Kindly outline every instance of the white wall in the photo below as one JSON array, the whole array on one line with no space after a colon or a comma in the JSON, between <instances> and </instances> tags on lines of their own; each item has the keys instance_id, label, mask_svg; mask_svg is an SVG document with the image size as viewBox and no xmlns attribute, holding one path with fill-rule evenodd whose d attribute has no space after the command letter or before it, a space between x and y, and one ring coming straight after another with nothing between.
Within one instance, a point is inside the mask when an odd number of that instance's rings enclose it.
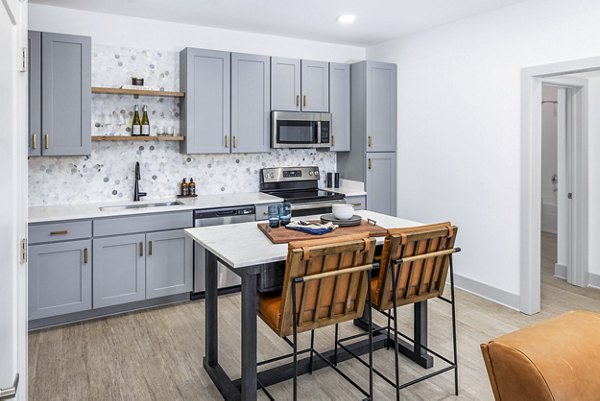
<instances>
[{"instance_id":1,"label":"white wall","mask_svg":"<svg viewBox=\"0 0 600 401\"><path fill-rule=\"evenodd\" d=\"M276 36L251 33L161 21L68 9L35 4L30 4L29 8L30 18L29 25L32 30L46 31L60 33L87 35L92 37L93 43L118 46L160 49L171 51L178 51L185 47L193 47L287 57L301 58L340 62L358 61L365 59L365 48ZM164 6L169 6L167 1Z\"/></svg>"},{"instance_id":2,"label":"white wall","mask_svg":"<svg viewBox=\"0 0 600 401\"><path fill-rule=\"evenodd\" d=\"M456 257L456 273L479 284L480 293L495 287L493 297L514 300L519 291L520 155L520 70L525 67L600 55L600 2L591 0L531 0L379 45L367 49L367 58L398 63L398 151L399 181L398 212L405 217L427 222L451 219L460 227L459 242L464 252ZM597 231L591 242L600 238Z\"/></svg>"},{"instance_id":3,"label":"white wall","mask_svg":"<svg viewBox=\"0 0 600 401\"><path fill-rule=\"evenodd\" d=\"M546 85L542 87L542 101L547 103L542 103L542 199L551 199L556 198L555 186L552 182L552 176L558 172L557 166L558 162L557 151L557 105L554 103L548 103L548 102L557 100L557 87Z\"/></svg>"}]
</instances>

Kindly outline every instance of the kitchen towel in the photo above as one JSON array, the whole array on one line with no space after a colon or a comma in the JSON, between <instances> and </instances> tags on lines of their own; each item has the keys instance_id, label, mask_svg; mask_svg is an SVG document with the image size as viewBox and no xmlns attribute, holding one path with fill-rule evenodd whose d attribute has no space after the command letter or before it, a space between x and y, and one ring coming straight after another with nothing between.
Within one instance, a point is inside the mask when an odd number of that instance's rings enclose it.
<instances>
[{"instance_id":1,"label":"kitchen towel","mask_svg":"<svg viewBox=\"0 0 600 401\"><path fill-rule=\"evenodd\" d=\"M286 227L286 228L295 230L311 234L320 235L328 233L338 228L338 226L330 222L325 224L309 224L298 221L296 222L290 222Z\"/></svg>"}]
</instances>

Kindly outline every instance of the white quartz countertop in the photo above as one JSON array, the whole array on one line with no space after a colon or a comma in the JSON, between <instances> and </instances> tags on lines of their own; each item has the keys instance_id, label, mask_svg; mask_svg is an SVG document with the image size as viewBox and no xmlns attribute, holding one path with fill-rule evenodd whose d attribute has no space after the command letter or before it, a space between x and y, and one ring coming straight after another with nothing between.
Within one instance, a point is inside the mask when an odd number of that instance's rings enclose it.
<instances>
[{"instance_id":1,"label":"white quartz countertop","mask_svg":"<svg viewBox=\"0 0 600 401\"><path fill-rule=\"evenodd\" d=\"M363 182L346 179L340 179L340 184L339 188L329 187L322 188L332 192L343 194L347 197L356 196L364 196L368 194L365 190L365 186Z\"/></svg>"},{"instance_id":2,"label":"white quartz countertop","mask_svg":"<svg viewBox=\"0 0 600 401\"><path fill-rule=\"evenodd\" d=\"M153 207L144 207L133 209L124 209L119 207L133 204L140 205L140 204L173 202L175 199L161 200L146 200L139 202L112 202L66 205L39 206L29 207L29 223L39 223L57 221L98 218L140 214L172 212L199 209L248 205L255 205L282 202L281 198L257 192L251 193L234 193L211 195L200 195L195 198L177 199L183 204L177 205ZM108 208L103 210L100 208Z\"/></svg>"},{"instance_id":3,"label":"white quartz countertop","mask_svg":"<svg viewBox=\"0 0 600 401\"><path fill-rule=\"evenodd\" d=\"M259 229L256 222L185 229L185 232L199 244L214 254L220 259L234 268L239 268L286 260L288 244L273 244ZM366 219L372 219L381 227L388 228L417 226L423 224L417 222L366 210L361 210L354 212ZM377 244L383 244L384 237L377 237ZM320 216L301 217L305 219L317 218Z\"/></svg>"}]
</instances>

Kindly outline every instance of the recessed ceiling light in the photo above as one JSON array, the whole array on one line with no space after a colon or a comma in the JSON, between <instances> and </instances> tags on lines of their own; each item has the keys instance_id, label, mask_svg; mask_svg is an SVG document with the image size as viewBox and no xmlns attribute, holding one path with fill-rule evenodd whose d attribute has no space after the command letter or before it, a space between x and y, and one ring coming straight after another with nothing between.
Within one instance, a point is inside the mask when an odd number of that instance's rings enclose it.
<instances>
[{"instance_id":1,"label":"recessed ceiling light","mask_svg":"<svg viewBox=\"0 0 600 401\"><path fill-rule=\"evenodd\" d=\"M356 18L356 16L352 14L345 14L338 16L337 19L338 22L344 24L349 24L354 22Z\"/></svg>"}]
</instances>

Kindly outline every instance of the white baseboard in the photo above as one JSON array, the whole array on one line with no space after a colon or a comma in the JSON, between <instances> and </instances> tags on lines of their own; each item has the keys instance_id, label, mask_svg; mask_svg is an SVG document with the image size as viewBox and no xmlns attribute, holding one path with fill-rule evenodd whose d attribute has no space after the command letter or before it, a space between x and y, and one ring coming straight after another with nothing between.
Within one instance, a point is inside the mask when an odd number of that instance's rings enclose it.
<instances>
[{"instance_id":1,"label":"white baseboard","mask_svg":"<svg viewBox=\"0 0 600 401\"><path fill-rule=\"evenodd\" d=\"M555 270L554 277L566 280L567 278L567 267L568 266L557 263L555 263Z\"/></svg>"},{"instance_id":2,"label":"white baseboard","mask_svg":"<svg viewBox=\"0 0 600 401\"><path fill-rule=\"evenodd\" d=\"M519 311L520 309L519 295L505 291L481 282L456 274L455 273L454 278L456 287L483 298L510 308ZM600 285L600 276L598 276L598 282Z\"/></svg>"},{"instance_id":3,"label":"white baseboard","mask_svg":"<svg viewBox=\"0 0 600 401\"><path fill-rule=\"evenodd\" d=\"M600 290L600 275L592 273L588 273L588 286L590 287L599 288Z\"/></svg>"}]
</instances>

